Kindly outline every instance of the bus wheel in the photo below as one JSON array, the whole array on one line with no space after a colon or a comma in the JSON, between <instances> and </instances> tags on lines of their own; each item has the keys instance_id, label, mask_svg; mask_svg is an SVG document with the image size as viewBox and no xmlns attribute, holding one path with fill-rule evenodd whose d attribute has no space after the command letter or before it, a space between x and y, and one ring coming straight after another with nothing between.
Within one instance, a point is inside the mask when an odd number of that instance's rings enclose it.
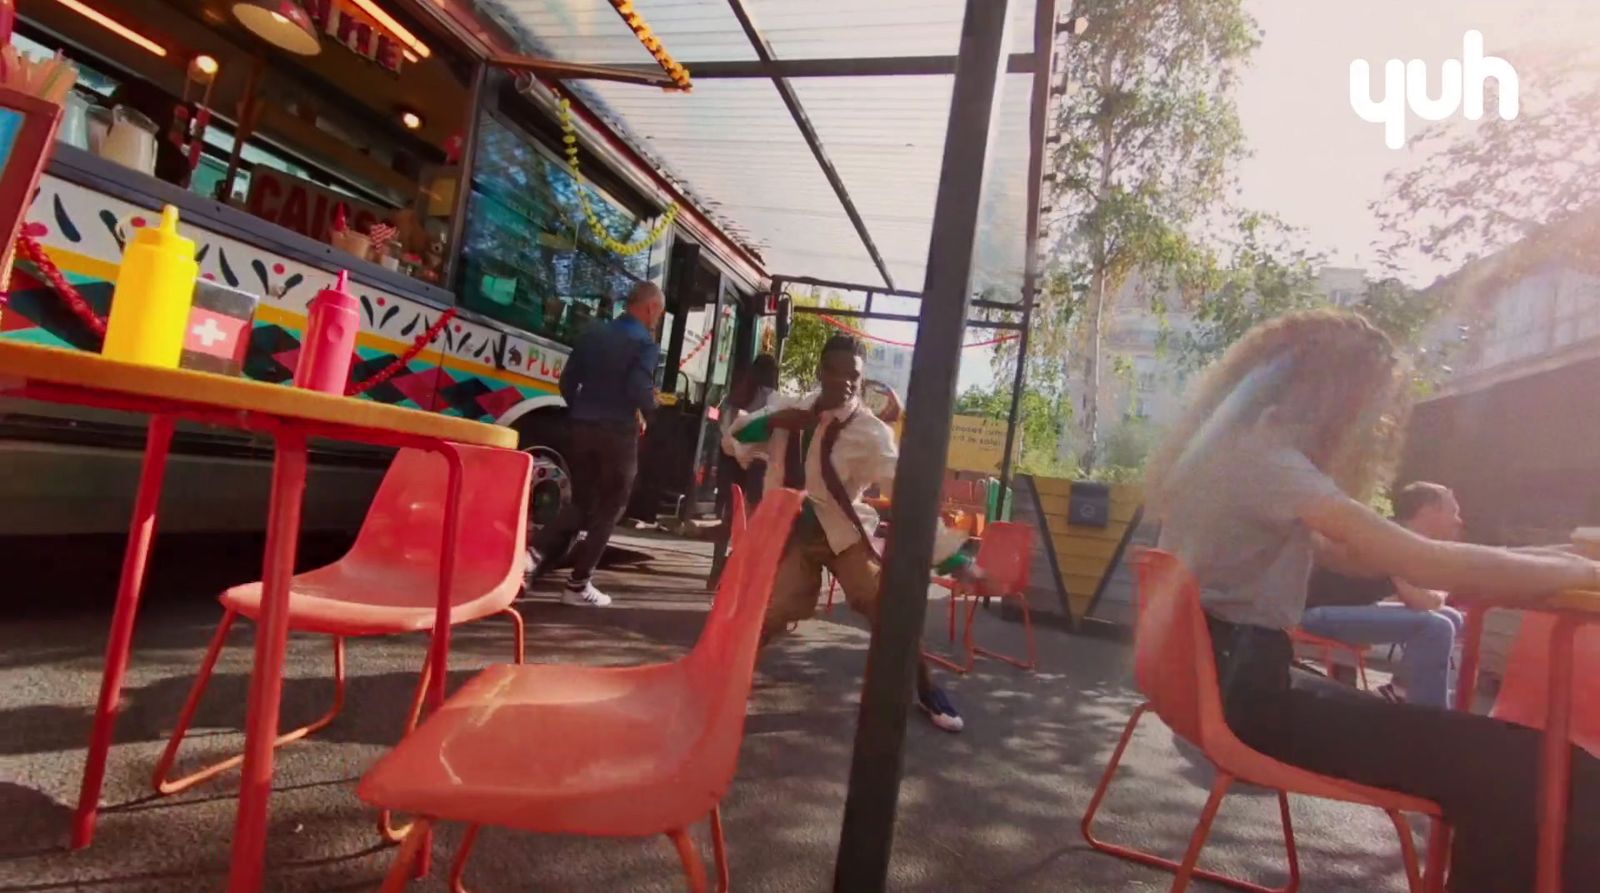
<instances>
[{"instance_id":1,"label":"bus wheel","mask_svg":"<svg viewBox=\"0 0 1600 893\"><path fill-rule=\"evenodd\" d=\"M572 496L570 472L563 456L553 448L542 446L536 446L525 449L534 459L528 514L530 532L555 520L561 509L571 502Z\"/></svg>"},{"instance_id":2,"label":"bus wheel","mask_svg":"<svg viewBox=\"0 0 1600 893\"><path fill-rule=\"evenodd\" d=\"M529 413L510 423L519 434L519 447L533 458L528 515L530 541L534 531L546 524L553 522L562 509L572 501L572 483L569 464L564 455L568 440L566 412L562 409L542 408Z\"/></svg>"}]
</instances>

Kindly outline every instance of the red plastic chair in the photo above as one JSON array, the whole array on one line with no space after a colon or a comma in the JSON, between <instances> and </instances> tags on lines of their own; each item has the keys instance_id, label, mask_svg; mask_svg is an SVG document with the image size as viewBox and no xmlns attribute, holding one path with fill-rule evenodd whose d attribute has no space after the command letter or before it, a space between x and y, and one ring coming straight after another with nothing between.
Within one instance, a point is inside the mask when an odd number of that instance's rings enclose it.
<instances>
[{"instance_id":1,"label":"red plastic chair","mask_svg":"<svg viewBox=\"0 0 1600 893\"><path fill-rule=\"evenodd\" d=\"M279 736L274 747L298 740L330 725L343 706L346 686L344 638L431 631L435 624L442 526L447 495L448 467L443 455L406 448L396 453L350 552L334 564L294 576L288 605L290 630L333 636L334 695L332 708L316 722ZM523 618L510 606L522 584L531 457L519 451L457 445L463 464L461 499L462 535L454 569L452 625L503 613L514 624L516 661L524 659ZM154 771L154 786L159 793L171 794L213 777L242 762L239 754L175 780L169 776L233 623L241 616L255 621L260 610L261 582L230 588L219 597L225 611L170 740ZM429 673L425 662L406 728L414 727L426 691ZM379 825L394 840L403 831L390 828L385 815Z\"/></svg>"},{"instance_id":2,"label":"red plastic chair","mask_svg":"<svg viewBox=\"0 0 1600 893\"><path fill-rule=\"evenodd\" d=\"M1558 618L1552 614L1529 611L1522 614L1522 625L1510 651L1503 680L1491 713L1495 718L1541 730L1545 728L1548 709L1549 653L1550 636ZM1600 758L1600 627L1585 625L1578 628L1574 637L1573 686L1571 702L1570 741L1595 756Z\"/></svg>"},{"instance_id":3,"label":"red plastic chair","mask_svg":"<svg viewBox=\"0 0 1600 893\"><path fill-rule=\"evenodd\" d=\"M709 815L719 891L729 889L729 876L719 805L735 773L760 630L788 533L804 497L793 489L767 493L749 524L744 547L733 552L699 641L688 655L672 663L627 667L560 665L495 666L477 675L382 760L361 780L358 795L371 805L423 815L407 838L382 890L388 893L405 889L431 823L442 820L470 823L452 870L452 890L462 893L464 869L480 825L498 825L536 833L623 837L666 835L674 842L693 891L707 890L707 873L687 828Z\"/></svg>"},{"instance_id":4,"label":"red plastic chair","mask_svg":"<svg viewBox=\"0 0 1600 893\"><path fill-rule=\"evenodd\" d=\"M937 578L932 582L951 591L948 607L949 636L952 643L956 642L956 614L959 601L967 599L968 607L963 636L964 662L959 664L944 656L925 651L929 659L958 672L965 673L973 669L977 655L988 656L1027 670L1037 667L1037 652L1027 594L1030 584L1033 538L1032 527L1012 522L996 522L990 526L980 544L976 562L985 575L982 583L975 589L954 578ZM1024 660L985 649L975 643L974 630L979 601L990 597L1013 598L1019 603L1023 617L1027 654Z\"/></svg>"},{"instance_id":5,"label":"red plastic chair","mask_svg":"<svg viewBox=\"0 0 1600 893\"><path fill-rule=\"evenodd\" d=\"M733 485L730 502L730 530L728 548L730 553L742 540L748 525L746 498L743 489L737 485Z\"/></svg>"},{"instance_id":6,"label":"red plastic chair","mask_svg":"<svg viewBox=\"0 0 1600 893\"><path fill-rule=\"evenodd\" d=\"M1288 792L1380 808L1388 813L1398 833L1410 891L1443 891L1444 850L1430 847L1426 875L1419 869L1415 844L1403 811L1440 818L1440 809L1429 801L1309 772L1269 758L1240 742L1225 723L1209 631L1200 605L1198 584L1173 554L1148 549L1137 557L1140 592L1135 650L1136 684L1149 700L1133 711L1080 825L1086 841L1097 850L1177 873L1171 889L1178 893L1195 877L1254 893L1288 893L1299 888L1300 873L1288 801ZM1151 709L1178 735L1201 750L1216 768L1218 776L1181 862L1097 839L1091 825L1140 718ZM1289 872L1288 884L1276 889L1196 867L1198 858L1224 796L1236 780L1278 790Z\"/></svg>"},{"instance_id":7,"label":"red plastic chair","mask_svg":"<svg viewBox=\"0 0 1600 893\"><path fill-rule=\"evenodd\" d=\"M1289 631L1290 640L1295 644L1319 651L1328 678L1335 678L1335 667L1334 652L1343 652L1351 655L1356 663L1359 686L1360 690L1370 690L1366 672L1366 656L1370 651L1370 647L1312 634L1300 628L1296 628Z\"/></svg>"}]
</instances>

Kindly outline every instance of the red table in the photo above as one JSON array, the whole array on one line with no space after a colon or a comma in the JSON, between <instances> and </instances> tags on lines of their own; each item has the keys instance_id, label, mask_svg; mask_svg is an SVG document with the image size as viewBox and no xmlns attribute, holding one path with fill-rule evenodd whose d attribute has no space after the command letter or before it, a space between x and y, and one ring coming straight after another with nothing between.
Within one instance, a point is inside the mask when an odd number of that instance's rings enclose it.
<instances>
[{"instance_id":1,"label":"red table","mask_svg":"<svg viewBox=\"0 0 1600 893\"><path fill-rule=\"evenodd\" d=\"M430 702L436 707L443 701L449 642L449 611L462 467L453 443L515 448L517 435L510 429L367 401L188 370L156 368L108 360L95 354L0 340L0 394L53 402L145 413L152 416L108 642L105 667L72 835L74 849L92 842L105 769L150 548L154 536L165 467L176 421L193 421L273 436L275 452L263 569L263 598L247 707L245 750L228 890L234 893L258 891L264 869L266 824L288 628L287 600L294 566L307 468L307 438L315 436L394 447L415 447L443 454L449 465L449 502L444 523L437 622L430 652Z\"/></svg>"},{"instance_id":2,"label":"red table","mask_svg":"<svg viewBox=\"0 0 1600 893\"><path fill-rule=\"evenodd\" d=\"M1581 625L1600 622L1600 592L1568 591L1550 599L1534 602L1475 596L1464 600L1465 620L1463 648L1455 707L1470 712L1475 695L1482 637L1487 613L1497 608L1550 613L1557 618L1549 640L1548 710L1541 754L1541 786L1539 796L1539 830L1536 893L1558 893L1562 888L1561 866L1564 848L1571 774L1570 722L1574 665L1574 635ZM1433 845L1445 845L1441 838Z\"/></svg>"}]
</instances>

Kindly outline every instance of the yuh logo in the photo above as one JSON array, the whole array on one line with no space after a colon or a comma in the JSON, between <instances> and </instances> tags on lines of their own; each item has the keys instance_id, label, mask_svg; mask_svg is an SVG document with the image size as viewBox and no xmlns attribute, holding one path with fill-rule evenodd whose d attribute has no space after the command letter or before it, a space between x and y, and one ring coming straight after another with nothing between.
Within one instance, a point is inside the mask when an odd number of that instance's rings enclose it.
<instances>
[{"instance_id":1,"label":"yuh logo","mask_svg":"<svg viewBox=\"0 0 1600 893\"><path fill-rule=\"evenodd\" d=\"M1374 101L1371 94L1371 65L1365 60L1355 60L1350 63L1350 100L1352 108L1363 121L1384 124L1385 142L1390 149L1402 149L1406 142L1407 110L1426 121L1442 121L1460 111L1466 119L1476 121L1483 117L1486 82L1492 77L1498 84L1498 113L1503 120L1515 120L1519 109L1519 84L1517 72L1506 59L1484 55L1484 39L1480 31L1470 30L1464 34L1462 59L1443 60L1436 96L1430 96L1428 64L1418 58L1405 63L1398 59L1387 60L1384 70L1384 92L1381 100Z\"/></svg>"}]
</instances>

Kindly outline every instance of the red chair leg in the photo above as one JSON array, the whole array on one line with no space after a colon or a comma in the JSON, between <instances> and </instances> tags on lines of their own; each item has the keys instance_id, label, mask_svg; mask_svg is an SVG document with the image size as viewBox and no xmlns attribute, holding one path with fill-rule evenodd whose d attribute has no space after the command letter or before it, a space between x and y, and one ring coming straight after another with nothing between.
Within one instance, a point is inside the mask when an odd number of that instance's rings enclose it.
<instances>
[{"instance_id":1,"label":"red chair leg","mask_svg":"<svg viewBox=\"0 0 1600 893\"><path fill-rule=\"evenodd\" d=\"M825 612L831 613L833 609L835 600L835 594L837 587L837 580L829 573L829 588L825 608Z\"/></svg>"},{"instance_id":2,"label":"red chair leg","mask_svg":"<svg viewBox=\"0 0 1600 893\"><path fill-rule=\"evenodd\" d=\"M924 648L921 652L924 659L959 674L967 674L973 669L974 661L970 648L966 648L966 657L964 662L957 662L954 655L947 656ZM970 642L970 615L969 613L968 627L965 641ZM954 601L957 597L956 591L952 591L952 612ZM975 607L977 599L973 598L968 601Z\"/></svg>"},{"instance_id":3,"label":"red chair leg","mask_svg":"<svg viewBox=\"0 0 1600 893\"><path fill-rule=\"evenodd\" d=\"M711 813L710 823L715 863L717 874L717 893L729 893L731 887L729 866L727 856L723 825L720 814L720 807L714 807Z\"/></svg>"},{"instance_id":4,"label":"red chair leg","mask_svg":"<svg viewBox=\"0 0 1600 893\"><path fill-rule=\"evenodd\" d=\"M1292 823L1288 794L1285 790L1279 790L1280 813L1286 848L1286 857L1289 870L1289 879L1284 889L1290 893L1298 889L1300 881L1300 871L1296 841Z\"/></svg>"},{"instance_id":5,"label":"red chair leg","mask_svg":"<svg viewBox=\"0 0 1600 893\"><path fill-rule=\"evenodd\" d=\"M983 648L975 644L973 628L975 620L975 612L969 613L966 646L969 656L969 668L974 655L981 655L1005 662L1021 669L1032 671L1037 667L1037 654L1031 619L1031 614L1026 593L1003 597L1014 597L1020 602L1024 620L1024 627L1028 659L1024 660Z\"/></svg>"},{"instance_id":6,"label":"red chair leg","mask_svg":"<svg viewBox=\"0 0 1600 893\"><path fill-rule=\"evenodd\" d=\"M1365 655L1361 652L1357 651L1355 654L1357 664L1358 676L1360 687L1363 691L1370 691L1372 690L1367 678Z\"/></svg>"},{"instance_id":7,"label":"red chair leg","mask_svg":"<svg viewBox=\"0 0 1600 893\"><path fill-rule=\"evenodd\" d=\"M465 885L464 875L470 855L480 829L480 825L470 825L467 829L451 869L450 881L452 893L472 893Z\"/></svg>"},{"instance_id":8,"label":"red chair leg","mask_svg":"<svg viewBox=\"0 0 1600 893\"><path fill-rule=\"evenodd\" d=\"M691 893L708 893L708 884L705 869L698 848L687 829L679 829L668 833L677 850L689 883Z\"/></svg>"},{"instance_id":9,"label":"red chair leg","mask_svg":"<svg viewBox=\"0 0 1600 893\"><path fill-rule=\"evenodd\" d=\"M954 646L956 642L956 624L957 604L961 597L962 591L958 585L951 589L949 599L947 603L948 631L949 643Z\"/></svg>"},{"instance_id":10,"label":"red chair leg","mask_svg":"<svg viewBox=\"0 0 1600 893\"><path fill-rule=\"evenodd\" d=\"M423 707L427 699L428 690L431 679L431 658L425 658L411 705L402 738L408 736L419 724ZM411 823L396 826L393 822L391 810L381 809L378 816L377 825L380 836L390 843L397 843L406 838L412 827Z\"/></svg>"},{"instance_id":11,"label":"red chair leg","mask_svg":"<svg viewBox=\"0 0 1600 893\"><path fill-rule=\"evenodd\" d=\"M430 836L428 832L430 823L425 819L414 824L412 830L405 838L397 854L396 858L381 887L379 893L402 893L408 886L414 874L414 867L418 862L423 847Z\"/></svg>"},{"instance_id":12,"label":"red chair leg","mask_svg":"<svg viewBox=\"0 0 1600 893\"><path fill-rule=\"evenodd\" d=\"M1092 832L1093 820L1109 788L1111 782L1138 723L1149 707L1149 703L1142 703L1134 711L1127 722L1080 824L1081 831L1087 843L1096 849L1114 853L1113 845L1107 844L1095 838Z\"/></svg>"},{"instance_id":13,"label":"red chair leg","mask_svg":"<svg viewBox=\"0 0 1600 893\"><path fill-rule=\"evenodd\" d=\"M1432 818L1428 841L1424 874L1425 893L1444 893L1444 882L1448 868L1451 833L1448 823L1441 818Z\"/></svg>"},{"instance_id":14,"label":"red chair leg","mask_svg":"<svg viewBox=\"0 0 1600 893\"><path fill-rule=\"evenodd\" d=\"M1179 866L1170 893L1182 893L1186 890L1191 879L1195 876L1198 859L1221 804L1233 780L1232 776L1220 773L1215 782L1191 839L1183 860Z\"/></svg>"},{"instance_id":15,"label":"red chair leg","mask_svg":"<svg viewBox=\"0 0 1600 893\"><path fill-rule=\"evenodd\" d=\"M153 786L158 793L167 795L179 792L241 764L245 758L242 753L215 763L182 778L173 780L169 778L182 743L191 725L237 613L229 610L224 616L210 645L168 744L153 773ZM302 739L330 725L342 709L345 697L346 682L344 641L342 637L334 637L334 671L335 691L333 704L326 714L312 723L279 735L273 743L274 748Z\"/></svg>"},{"instance_id":16,"label":"red chair leg","mask_svg":"<svg viewBox=\"0 0 1600 893\"><path fill-rule=\"evenodd\" d=\"M1092 825L1139 720L1149 708L1149 704L1141 704L1129 719L1080 824L1080 829L1087 843L1094 849L1131 861L1176 873L1183 867L1180 862L1140 850L1105 841L1093 836ZM1289 882L1282 888L1273 888L1194 866L1190 867L1189 876L1251 893L1295 893L1299 884L1299 866L1286 795L1279 800L1289 866ZM1202 820L1208 832L1209 822L1203 814ZM1220 797L1214 788L1212 796L1220 802ZM1208 801L1207 808L1212 809L1214 804ZM1175 885L1173 890L1181 890L1182 886ZM1197 826L1196 835L1203 830Z\"/></svg>"},{"instance_id":17,"label":"red chair leg","mask_svg":"<svg viewBox=\"0 0 1600 893\"><path fill-rule=\"evenodd\" d=\"M515 663L521 666L525 661L525 625L521 614L513 607L507 607L499 613L508 617L513 622L515 641L514 647L515 651Z\"/></svg>"},{"instance_id":18,"label":"red chair leg","mask_svg":"<svg viewBox=\"0 0 1600 893\"><path fill-rule=\"evenodd\" d=\"M1402 814L1394 809L1387 812L1396 829L1400 844L1402 860L1410 893L1423 893L1423 879L1414 840L1411 826Z\"/></svg>"}]
</instances>

